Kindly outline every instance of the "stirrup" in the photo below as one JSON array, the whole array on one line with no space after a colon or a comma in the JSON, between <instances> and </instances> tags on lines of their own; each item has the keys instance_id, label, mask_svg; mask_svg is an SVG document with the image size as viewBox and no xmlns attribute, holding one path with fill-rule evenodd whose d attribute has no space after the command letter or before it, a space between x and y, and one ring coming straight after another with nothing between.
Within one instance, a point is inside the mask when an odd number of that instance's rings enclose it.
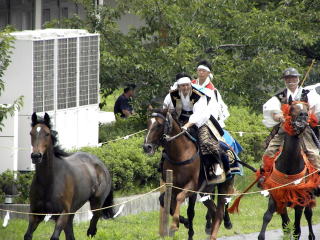
<instances>
[{"instance_id":1,"label":"stirrup","mask_svg":"<svg viewBox=\"0 0 320 240\"><path fill-rule=\"evenodd\" d=\"M214 170L215 168L214 173L216 176L219 176L224 172L219 163L216 163L214 166Z\"/></svg>"},{"instance_id":2,"label":"stirrup","mask_svg":"<svg viewBox=\"0 0 320 240\"><path fill-rule=\"evenodd\" d=\"M210 179L207 179L207 184L209 185L214 184L218 184L224 182L225 182L226 178L225 172L223 171L221 175L216 176L212 179L208 180Z\"/></svg>"}]
</instances>

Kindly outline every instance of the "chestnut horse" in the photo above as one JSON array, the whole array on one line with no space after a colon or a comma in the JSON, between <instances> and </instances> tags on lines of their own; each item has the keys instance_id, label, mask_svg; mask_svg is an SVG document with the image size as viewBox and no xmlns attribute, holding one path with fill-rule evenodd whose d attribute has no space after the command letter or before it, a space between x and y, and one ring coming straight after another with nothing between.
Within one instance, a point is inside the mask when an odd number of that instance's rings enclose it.
<instances>
[{"instance_id":1,"label":"chestnut horse","mask_svg":"<svg viewBox=\"0 0 320 240\"><path fill-rule=\"evenodd\" d=\"M205 186L204 175L200 173L202 168L198 149L195 143L191 141L181 129L179 125L169 112L165 111L154 113L148 122L148 130L143 147L145 152L152 155L159 146L163 146L165 150L165 159L163 167L162 178L165 179L165 173L167 169L173 170L173 186L185 189L183 190L173 188L172 193L170 214L174 216L169 232L173 233L179 229L179 222L183 222L189 228L188 233L188 239L192 240L194 234L192 221L194 217L194 207L196 200L196 195L188 190L198 191L202 185ZM217 239L217 234L221 223L224 218L225 225L232 226L228 213L225 211L226 195L219 195L217 207L212 200L207 200L203 202L208 209L209 214L212 219L211 236L211 240ZM219 194L228 194L232 192L234 180L233 177L217 185ZM189 205L187 211L188 218L186 223L184 218L180 216L180 207L186 198L189 198ZM201 189L205 192L213 192L215 186L207 186ZM163 211L163 202L160 200L161 207Z\"/></svg>"},{"instance_id":2,"label":"chestnut horse","mask_svg":"<svg viewBox=\"0 0 320 240\"><path fill-rule=\"evenodd\" d=\"M89 200L92 210L113 205L112 182L109 172L105 166L96 156L82 152L78 152L71 154L64 152L57 144L56 132L52 130L49 115L45 112L44 119L37 117L36 113L33 113L32 118L31 141L33 150L31 155L32 161L35 165L35 174L32 181L30 192L30 213L62 214L52 216L56 223L54 231L50 239L53 240L58 240L62 229L65 232L66 240L74 240L73 223L74 213ZM106 218L113 218L113 211L111 207L103 210L93 211L93 216L86 234L89 236L95 236L97 229L97 222L102 214ZM40 222L44 219L44 215L35 215L29 215L29 225L24 237L25 240L31 240L33 234Z\"/></svg>"}]
</instances>

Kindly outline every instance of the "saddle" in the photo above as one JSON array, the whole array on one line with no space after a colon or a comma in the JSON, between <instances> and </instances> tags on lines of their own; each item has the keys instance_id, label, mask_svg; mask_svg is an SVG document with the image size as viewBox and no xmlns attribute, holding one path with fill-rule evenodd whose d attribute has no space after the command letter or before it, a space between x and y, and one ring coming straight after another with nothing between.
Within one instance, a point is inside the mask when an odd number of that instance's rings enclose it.
<instances>
[{"instance_id":1,"label":"saddle","mask_svg":"<svg viewBox=\"0 0 320 240\"><path fill-rule=\"evenodd\" d=\"M238 162L239 158L232 148L224 142L220 141L219 144L221 150L220 159L221 160L212 161L212 159L207 159L206 160L207 156L201 156L201 160L203 165L204 170L206 179L208 184L216 184L221 183L228 179L232 177L232 175L238 174L239 175L243 175L242 167L241 166Z\"/></svg>"}]
</instances>

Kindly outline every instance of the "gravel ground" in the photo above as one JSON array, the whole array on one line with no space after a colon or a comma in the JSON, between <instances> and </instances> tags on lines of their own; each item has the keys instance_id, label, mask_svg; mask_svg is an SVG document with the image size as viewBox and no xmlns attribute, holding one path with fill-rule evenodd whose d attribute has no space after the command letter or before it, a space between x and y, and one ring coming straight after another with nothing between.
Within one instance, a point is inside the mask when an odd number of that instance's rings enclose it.
<instances>
[{"instance_id":1,"label":"gravel ground","mask_svg":"<svg viewBox=\"0 0 320 240\"><path fill-rule=\"evenodd\" d=\"M258 231L257 233L245 234L241 234L233 236L227 237L223 237L217 239L219 240L250 240L257 239L259 234ZM271 230L266 232L266 240L282 240L283 233L281 228L276 230ZM308 235L309 233L308 228L309 227L305 226L301 228L302 230L302 234L300 238L300 240L308 240ZM320 224L318 224L313 226L314 233L317 239L318 238L320 237Z\"/></svg>"}]
</instances>

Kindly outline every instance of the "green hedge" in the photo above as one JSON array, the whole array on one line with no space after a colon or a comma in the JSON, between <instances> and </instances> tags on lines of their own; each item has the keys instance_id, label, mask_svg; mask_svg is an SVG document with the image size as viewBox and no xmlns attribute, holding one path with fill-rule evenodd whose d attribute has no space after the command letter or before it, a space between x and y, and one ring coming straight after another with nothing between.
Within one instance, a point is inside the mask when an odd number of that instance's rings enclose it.
<instances>
[{"instance_id":1,"label":"green hedge","mask_svg":"<svg viewBox=\"0 0 320 240\"><path fill-rule=\"evenodd\" d=\"M226 128L231 134L242 146L245 150L240 154L241 159L247 162L260 162L262 154L264 150L263 144L265 139L268 135L270 131L262 124L262 114L258 114L251 112L249 108L245 107L241 107L231 106L229 110L230 112L230 116L226 122ZM234 132L243 132L242 136L238 133Z\"/></svg>"},{"instance_id":2,"label":"green hedge","mask_svg":"<svg viewBox=\"0 0 320 240\"><path fill-rule=\"evenodd\" d=\"M0 203L4 202L5 195L3 191L4 186L7 184L15 184L19 193L19 195L14 201L17 203L27 203L28 201L29 194L29 190L34 172L22 173L17 173L17 177L18 178L14 179L14 172L8 170L0 174Z\"/></svg>"},{"instance_id":3,"label":"green hedge","mask_svg":"<svg viewBox=\"0 0 320 240\"><path fill-rule=\"evenodd\" d=\"M145 132L130 138L109 143L99 147L86 147L79 150L92 153L99 157L106 165L109 169L112 175L115 190L124 194L141 192L159 185L159 176L157 169L160 158L160 151L151 157L143 153L142 146ZM226 123L226 129L230 131L234 138L238 140L244 149L240 156L241 159L247 162L260 162L263 151L263 142L269 131L263 126L261 114L252 113L247 107L230 107L230 111L231 115ZM115 123L110 125L104 125L100 127L100 142L103 142L119 138L146 128L145 120L141 119L137 116L127 119L121 119ZM17 201L22 202L27 202L30 183L33 173L27 174L19 174L17 182L19 191L22 193ZM0 197L3 203L3 195L1 188L4 182L14 177L12 172L6 172L0 175ZM242 137L236 132L244 132Z\"/></svg>"},{"instance_id":4,"label":"green hedge","mask_svg":"<svg viewBox=\"0 0 320 240\"><path fill-rule=\"evenodd\" d=\"M107 144L97 148L87 147L80 149L83 151L89 152L97 156L106 164L112 175L114 187L115 191L129 192L133 192L142 187L146 186L154 186L159 184L159 175L157 171L157 167L160 159L160 153L158 152L153 156L151 157L145 154L142 149L143 137L132 137L125 140L121 140Z\"/></svg>"},{"instance_id":5,"label":"green hedge","mask_svg":"<svg viewBox=\"0 0 320 240\"><path fill-rule=\"evenodd\" d=\"M109 124L104 124L100 125L99 130L99 142L104 142L128 135L144 129L146 128L146 120L143 120L145 119L139 117L139 115L134 115L130 117L126 119L125 119L118 117L116 122Z\"/></svg>"}]
</instances>

